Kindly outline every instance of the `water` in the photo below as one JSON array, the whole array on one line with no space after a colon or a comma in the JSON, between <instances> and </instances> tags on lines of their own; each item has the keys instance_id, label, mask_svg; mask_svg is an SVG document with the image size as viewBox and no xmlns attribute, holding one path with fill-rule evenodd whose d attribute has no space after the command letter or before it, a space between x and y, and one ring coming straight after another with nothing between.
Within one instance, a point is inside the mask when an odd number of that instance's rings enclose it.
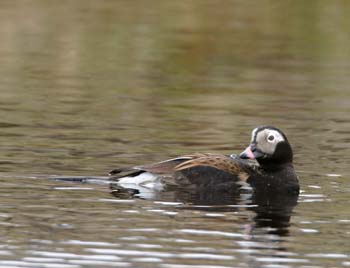
<instances>
[{"instance_id":1,"label":"water","mask_svg":"<svg viewBox=\"0 0 350 268\"><path fill-rule=\"evenodd\" d=\"M349 151L350 63L349 6L346 1L192 1L188 2L140 1L29 1L1 1L0 6L0 226L0 267L47 267L51 268L116 267L206 268L213 267L350 267L350 186ZM114 196L104 178L112 168L161 160L182 154L196 152L238 153L248 144L251 129L262 124L276 125L285 131L295 151L295 166L300 177L302 191L297 203L284 204L279 198L273 213L266 214L263 206L252 204L248 196L225 199L216 196L201 198L180 192L148 192L133 198L128 194ZM53 180L57 176L92 176L98 179L90 183L76 183Z\"/></svg>"}]
</instances>

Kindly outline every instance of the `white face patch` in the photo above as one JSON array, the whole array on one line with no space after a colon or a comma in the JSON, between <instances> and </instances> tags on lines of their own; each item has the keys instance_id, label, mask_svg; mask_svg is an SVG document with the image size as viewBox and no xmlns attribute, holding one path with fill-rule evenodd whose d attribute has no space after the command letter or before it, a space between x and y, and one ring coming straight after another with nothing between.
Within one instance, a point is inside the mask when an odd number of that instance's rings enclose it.
<instances>
[{"instance_id":1,"label":"white face patch","mask_svg":"<svg viewBox=\"0 0 350 268\"><path fill-rule=\"evenodd\" d=\"M275 144L281 141L284 141L284 139L280 132L279 132L275 130L268 130L267 137L267 142L271 143L275 143Z\"/></svg>"},{"instance_id":2,"label":"white face patch","mask_svg":"<svg viewBox=\"0 0 350 268\"><path fill-rule=\"evenodd\" d=\"M255 133L257 132L254 130L254 136L252 136L253 140L256 133L256 139L255 140L257 146L263 153L271 155L275 152L276 147L278 143L285 140L283 136L279 131L273 129L269 129L267 128Z\"/></svg>"}]
</instances>

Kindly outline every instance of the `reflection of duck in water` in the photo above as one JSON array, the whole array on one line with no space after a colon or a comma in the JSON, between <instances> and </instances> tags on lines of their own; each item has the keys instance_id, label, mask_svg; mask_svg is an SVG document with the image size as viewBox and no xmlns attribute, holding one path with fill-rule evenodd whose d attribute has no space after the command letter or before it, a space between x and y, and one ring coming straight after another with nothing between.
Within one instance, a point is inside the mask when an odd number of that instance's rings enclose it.
<instances>
[{"instance_id":1,"label":"reflection of duck in water","mask_svg":"<svg viewBox=\"0 0 350 268\"><path fill-rule=\"evenodd\" d=\"M140 166L116 169L110 172L111 180L116 181L118 185L124 188L145 189L143 188L170 189L174 187L186 191L192 190L218 194L227 192L232 193L236 192L240 189L242 185L247 183L253 188L256 193L260 192L285 194L290 195L298 195L299 191L299 185L297 177L292 164L293 159L293 155L291 147L285 135L275 127L264 126L256 128L252 131L251 142L247 149L237 157L233 155L229 156L219 154L203 153L198 153L186 155L156 163ZM245 159L254 159L259 163L257 164Z\"/></svg>"}]
</instances>

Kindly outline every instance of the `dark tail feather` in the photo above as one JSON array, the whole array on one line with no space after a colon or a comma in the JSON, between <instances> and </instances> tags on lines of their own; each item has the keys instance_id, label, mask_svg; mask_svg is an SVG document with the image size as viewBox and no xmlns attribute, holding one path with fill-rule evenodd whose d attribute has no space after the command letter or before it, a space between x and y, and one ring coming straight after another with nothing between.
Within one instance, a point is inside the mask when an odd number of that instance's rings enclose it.
<instances>
[{"instance_id":1,"label":"dark tail feather","mask_svg":"<svg viewBox=\"0 0 350 268\"><path fill-rule=\"evenodd\" d=\"M109 174L111 177L111 179L116 179L128 176L133 177L138 175L146 171L142 170L138 170L127 168L118 168L120 169L115 169L109 172Z\"/></svg>"},{"instance_id":2,"label":"dark tail feather","mask_svg":"<svg viewBox=\"0 0 350 268\"><path fill-rule=\"evenodd\" d=\"M115 175L120 173L123 172L123 169L119 168L120 169L115 169L109 172L110 177L111 175Z\"/></svg>"}]
</instances>

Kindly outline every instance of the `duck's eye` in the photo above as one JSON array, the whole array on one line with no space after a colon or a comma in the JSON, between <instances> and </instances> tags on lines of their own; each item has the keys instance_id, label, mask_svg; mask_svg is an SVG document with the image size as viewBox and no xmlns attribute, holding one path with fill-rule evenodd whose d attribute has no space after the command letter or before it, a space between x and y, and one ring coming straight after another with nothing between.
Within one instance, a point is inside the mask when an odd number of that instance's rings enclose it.
<instances>
[{"instance_id":1,"label":"duck's eye","mask_svg":"<svg viewBox=\"0 0 350 268\"><path fill-rule=\"evenodd\" d=\"M274 135L269 135L267 139L268 139L269 142L275 141L273 140L275 139Z\"/></svg>"}]
</instances>

